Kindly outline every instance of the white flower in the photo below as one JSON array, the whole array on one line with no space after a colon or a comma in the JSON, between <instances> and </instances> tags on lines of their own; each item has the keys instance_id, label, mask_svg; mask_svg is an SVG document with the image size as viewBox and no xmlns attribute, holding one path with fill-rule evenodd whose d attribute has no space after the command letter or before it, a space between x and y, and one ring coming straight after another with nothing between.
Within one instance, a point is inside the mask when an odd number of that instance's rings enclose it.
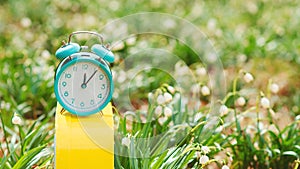
<instances>
[{"instance_id":1,"label":"white flower","mask_svg":"<svg viewBox=\"0 0 300 169\"><path fill-rule=\"evenodd\" d=\"M202 146L201 149L204 154L206 154L210 152L210 148L207 146Z\"/></svg>"},{"instance_id":2,"label":"white flower","mask_svg":"<svg viewBox=\"0 0 300 169\"><path fill-rule=\"evenodd\" d=\"M200 76L203 76L207 74L206 69L203 67L198 68L196 70L196 74Z\"/></svg>"},{"instance_id":3,"label":"white flower","mask_svg":"<svg viewBox=\"0 0 300 169\"><path fill-rule=\"evenodd\" d=\"M129 147L131 141L130 138L126 137L122 138L121 144L125 146Z\"/></svg>"},{"instance_id":4,"label":"white flower","mask_svg":"<svg viewBox=\"0 0 300 169\"><path fill-rule=\"evenodd\" d=\"M175 92L175 88L171 86L168 86L167 88L170 93L174 94Z\"/></svg>"},{"instance_id":5,"label":"white flower","mask_svg":"<svg viewBox=\"0 0 300 169\"><path fill-rule=\"evenodd\" d=\"M21 125L22 124L22 120L18 115L14 115L12 119L12 123L16 125Z\"/></svg>"},{"instance_id":6,"label":"white flower","mask_svg":"<svg viewBox=\"0 0 300 169\"><path fill-rule=\"evenodd\" d=\"M226 115L229 111L226 105L221 105L219 111L220 115L222 116Z\"/></svg>"},{"instance_id":7,"label":"white flower","mask_svg":"<svg viewBox=\"0 0 300 169\"><path fill-rule=\"evenodd\" d=\"M221 126L217 127L215 131L219 133L223 131L224 128L223 125L219 125Z\"/></svg>"},{"instance_id":8,"label":"white flower","mask_svg":"<svg viewBox=\"0 0 300 169\"><path fill-rule=\"evenodd\" d=\"M151 93L148 93L148 100L152 100L153 98L153 93L149 92Z\"/></svg>"},{"instance_id":9,"label":"white flower","mask_svg":"<svg viewBox=\"0 0 300 169\"><path fill-rule=\"evenodd\" d=\"M42 58L45 59L49 59L51 56L50 52L47 50L43 50L41 54Z\"/></svg>"},{"instance_id":10,"label":"white flower","mask_svg":"<svg viewBox=\"0 0 300 169\"><path fill-rule=\"evenodd\" d=\"M112 49L111 50L115 51L122 50L125 46L123 41L118 41L117 43L113 44Z\"/></svg>"},{"instance_id":11,"label":"white flower","mask_svg":"<svg viewBox=\"0 0 300 169\"><path fill-rule=\"evenodd\" d=\"M160 116L162 112L162 105L161 107L160 105L156 107L155 110L155 114L156 116Z\"/></svg>"},{"instance_id":12,"label":"white flower","mask_svg":"<svg viewBox=\"0 0 300 169\"><path fill-rule=\"evenodd\" d=\"M223 165L221 169L230 169L227 165Z\"/></svg>"},{"instance_id":13,"label":"white flower","mask_svg":"<svg viewBox=\"0 0 300 169\"><path fill-rule=\"evenodd\" d=\"M245 98L241 96L242 97L240 97L236 100L236 104L239 106L244 106L246 102Z\"/></svg>"},{"instance_id":14,"label":"white flower","mask_svg":"<svg viewBox=\"0 0 300 169\"><path fill-rule=\"evenodd\" d=\"M131 37L126 40L126 44L129 45L134 45L136 42L136 38L137 37L133 36Z\"/></svg>"},{"instance_id":15,"label":"white flower","mask_svg":"<svg viewBox=\"0 0 300 169\"><path fill-rule=\"evenodd\" d=\"M157 98L157 103L160 104L160 105L165 103L165 97L163 95L159 95Z\"/></svg>"},{"instance_id":16,"label":"white flower","mask_svg":"<svg viewBox=\"0 0 300 169\"><path fill-rule=\"evenodd\" d=\"M207 96L210 95L210 90L207 86L203 86L201 89L201 92L203 96Z\"/></svg>"},{"instance_id":17,"label":"white flower","mask_svg":"<svg viewBox=\"0 0 300 169\"><path fill-rule=\"evenodd\" d=\"M262 98L261 98L260 102L262 107L265 108L265 109L270 108L270 102L268 98L264 97Z\"/></svg>"},{"instance_id":18,"label":"white flower","mask_svg":"<svg viewBox=\"0 0 300 169\"><path fill-rule=\"evenodd\" d=\"M205 164L209 161L209 157L205 155L204 155L202 156L201 156L199 161L201 165L202 164Z\"/></svg>"},{"instance_id":19,"label":"white flower","mask_svg":"<svg viewBox=\"0 0 300 169\"><path fill-rule=\"evenodd\" d=\"M201 157L201 152L200 151L196 151L196 155L198 159Z\"/></svg>"},{"instance_id":20,"label":"white flower","mask_svg":"<svg viewBox=\"0 0 300 169\"><path fill-rule=\"evenodd\" d=\"M279 89L279 87L276 83L272 83L274 84L271 84L270 89L271 92L275 94L278 93Z\"/></svg>"},{"instance_id":21,"label":"white flower","mask_svg":"<svg viewBox=\"0 0 300 169\"><path fill-rule=\"evenodd\" d=\"M21 21L21 25L24 27L29 27L32 23L32 22L29 18L25 17L26 18L22 18Z\"/></svg>"},{"instance_id":22,"label":"white flower","mask_svg":"<svg viewBox=\"0 0 300 169\"><path fill-rule=\"evenodd\" d=\"M168 107L165 107L164 110L164 114L167 118L168 117L172 116L172 109Z\"/></svg>"},{"instance_id":23,"label":"white flower","mask_svg":"<svg viewBox=\"0 0 300 169\"><path fill-rule=\"evenodd\" d=\"M158 123L161 125L162 125L167 121L167 117L161 117L158 119Z\"/></svg>"},{"instance_id":24,"label":"white flower","mask_svg":"<svg viewBox=\"0 0 300 169\"><path fill-rule=\"evenodd\" d=\"M243 78L247 84L248 83L249 83L254 80L254 79L251 73L245 73L244 77Z\"/></svg>"},{"instance_id":25,"label":"white flower","mask_svg":"<svg viewBox=\"0 0 300 169\"><path fill-rule=\"evenodd\" d=\"M165 102L169 102L172 101L173 98L171 94L167 92L165 92L164 95Z\"/></svg>"}]
</instances>

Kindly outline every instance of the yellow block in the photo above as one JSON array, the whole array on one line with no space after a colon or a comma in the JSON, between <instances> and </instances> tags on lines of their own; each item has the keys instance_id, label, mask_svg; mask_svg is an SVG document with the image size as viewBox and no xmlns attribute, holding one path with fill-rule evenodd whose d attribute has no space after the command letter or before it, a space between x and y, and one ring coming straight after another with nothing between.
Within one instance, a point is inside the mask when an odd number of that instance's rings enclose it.
<instances>
[{"instance_id":1,"label":"yellow block","mask_svg":"<svg viewBox=\"0 0 300 169\"><path fill-rule=\"evenodd\" d=\"M62 108L60 104L57 103L55 123L56 127L55 140L55 150L56 148L55 161L56 169L82 169L86 168L99 169L114 169L114 144L113 121L112 107L109 103L102 112L102 114L98 113L85 117L81 117L73 115L66 111L62 114L60 113Z\"/></svg>"}]
</instances>

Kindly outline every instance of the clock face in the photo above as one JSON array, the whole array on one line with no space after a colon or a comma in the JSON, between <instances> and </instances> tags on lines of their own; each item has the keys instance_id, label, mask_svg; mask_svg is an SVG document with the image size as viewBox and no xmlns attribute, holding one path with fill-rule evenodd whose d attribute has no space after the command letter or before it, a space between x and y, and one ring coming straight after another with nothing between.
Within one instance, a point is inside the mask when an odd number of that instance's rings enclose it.
<instances>
[{"instance_id":1,"label":"clock face","mask_svg":"<svg viewBox=\"0 0 300 169\"><path fill-rule=\"evenodd\" d=\"M79 59L71 61L62 67L57 77L55 87L56 96L61 105L67 110L71 113L84 116L85 115L89 115L97 112L104 108L111 98L112 92L112 81L108 71L106 68L96 61L85 58L86 59Z\"/></svg>"}]
</instances>

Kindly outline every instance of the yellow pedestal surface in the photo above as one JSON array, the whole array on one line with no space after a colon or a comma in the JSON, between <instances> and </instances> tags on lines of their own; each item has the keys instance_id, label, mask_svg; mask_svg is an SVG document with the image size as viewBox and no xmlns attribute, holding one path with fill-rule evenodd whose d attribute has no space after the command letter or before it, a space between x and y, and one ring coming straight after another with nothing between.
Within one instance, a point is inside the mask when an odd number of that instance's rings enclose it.
<instances>
[{"instance_id":1,"label":"yellow pedestal surface","mask_svg":"<svg viewBox=\"0 0 300 169\"><path fill-rule=\"evenodd\" d=\"M82 117L77 116L73 115L66 111L62 114L60 113L62 108L57 102L56 116L55 121L56 129L55 152L56 150L55 159L55 163L56 169L83 169L87 168L96 169L110 169L114 168L114 159L113 148L114 144L113 121L113 117L111 104L108 104L102 112L103 113L97 113L93 115Z\"/></svg>"}]
</instances>

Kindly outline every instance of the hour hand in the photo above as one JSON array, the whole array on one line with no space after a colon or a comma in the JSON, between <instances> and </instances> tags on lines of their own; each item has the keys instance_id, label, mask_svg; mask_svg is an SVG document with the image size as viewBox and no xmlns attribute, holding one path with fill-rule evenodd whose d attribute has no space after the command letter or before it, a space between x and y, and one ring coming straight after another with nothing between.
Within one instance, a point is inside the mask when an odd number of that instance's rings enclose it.
<instances>
[{"instance_id":1,"label":"hour hand","mask_svg":"<svg viewBox=\"0 0 300 169\"><path fill-rule=\"evenodd\" d=\"M86 84L86 73L84 73L83 82L83 84Z\"/></svg>"},{"instance_id":2,"label":"hour hand","mask_svg":"<svg viewBox=\"0 0 300 169\"><path fill-rule=\"evenodd\" d=\"M86 80L86 73L84 73L83 82L81 85L81 88L84 88L82 89L86 88L86 83L87 85Z\"/></svg>"}]
</instances>

